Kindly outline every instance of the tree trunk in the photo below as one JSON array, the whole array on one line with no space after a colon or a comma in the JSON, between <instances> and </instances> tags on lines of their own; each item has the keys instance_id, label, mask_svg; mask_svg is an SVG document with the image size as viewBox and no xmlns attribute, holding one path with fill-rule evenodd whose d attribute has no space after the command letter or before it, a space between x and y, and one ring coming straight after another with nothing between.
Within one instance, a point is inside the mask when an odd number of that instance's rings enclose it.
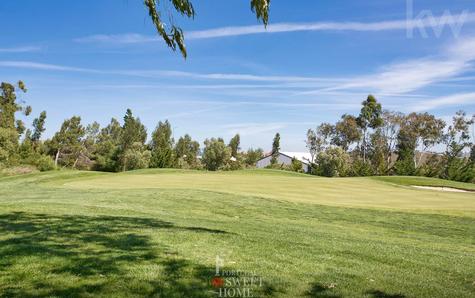
<instances>
[{"instance_id":1,"label":"tree trunk","mask_svg":"<svg viewBox=\"0 0 475 298\"><path fill-rule=\"evenodd\" d=\"M365 164L366 162L366 134L367 132L365 128L363 136L363 160Z\"/></svg>"},{"instance_id":2,"label":"tree trunk","mask_svg":"<svg viewBox=\"0 0 475 298\"><path fill-rule=\"evenodd\" d=\"M55 157L55 167L57 167L58 163L58 161L60 153L60 149L58 149Z\"/></svg>"},{"instance_id":3,"label":"tree trunk","mask_svg":"<svg viewBox=\"0 0 475 298\"><path fill-rule=\"evenodd\" d=\"M72 167L74 170L76 166L79 159L79 157L77 157Z\"/></svg>"}]
</instances>

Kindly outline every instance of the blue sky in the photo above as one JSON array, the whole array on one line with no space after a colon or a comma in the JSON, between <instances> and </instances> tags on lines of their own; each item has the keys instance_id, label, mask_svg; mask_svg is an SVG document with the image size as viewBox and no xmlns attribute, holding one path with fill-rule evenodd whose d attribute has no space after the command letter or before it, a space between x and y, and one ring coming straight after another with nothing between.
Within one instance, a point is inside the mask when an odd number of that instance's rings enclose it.
<instances>
[{"instance_id":1,"label":"blue sky","mask_svg":"<svg viewBox=\"0 0 475 298\"><path fill-rule=\"evenodd\" d=\"M217 0L195 1L196 16L194 21L175 16L176 21L184 30L189 56L186 62L180 55L169 50L156 36L141 0L93 0L73 1L1 0L0 5L0 25L3 33L0 42L0 80L12 82L22 79L30 91L20 97L33 107L34 115L45 109L48 113L46 137L51 136L65 118L80 114L86 124L95 120L105 126L111 117L122 118L127 107L132 109L151 131L159 120L170 119L176 137L188 133L202 142L206 137L220 136L228 140L234 133L241 133L242 148L255 147L270 149L273 135L280 131L283 151L305 151L305 131L327 121L334 122L344 113L358 114L360 102L371 92L390 110L430 112L448 120L459 109L475 113L475 72L473 66L475 59L475 3L471 0L394 0L330 1L318 0L296 1L272 0L269 26L266 31L251 12L248 0Z\"/></svg>"}]
</instances>

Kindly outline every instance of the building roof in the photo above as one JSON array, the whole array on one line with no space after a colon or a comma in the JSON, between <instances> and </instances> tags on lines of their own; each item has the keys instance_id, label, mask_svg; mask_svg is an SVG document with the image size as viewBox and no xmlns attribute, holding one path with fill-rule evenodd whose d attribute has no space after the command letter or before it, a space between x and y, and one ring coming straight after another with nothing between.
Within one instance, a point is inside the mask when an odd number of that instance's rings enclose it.
<instances>
[{"instance_id":1,"label":"building roof","mask_svg":"<svg viewBox=\"0 0 475 298\"><path fill-rule=\"evenodd\" d=\"M305 164L309 164L311 160L311 156L310 153L304 152L278 152L291 158L294 158Z\"/></svg>"}]
</instances>

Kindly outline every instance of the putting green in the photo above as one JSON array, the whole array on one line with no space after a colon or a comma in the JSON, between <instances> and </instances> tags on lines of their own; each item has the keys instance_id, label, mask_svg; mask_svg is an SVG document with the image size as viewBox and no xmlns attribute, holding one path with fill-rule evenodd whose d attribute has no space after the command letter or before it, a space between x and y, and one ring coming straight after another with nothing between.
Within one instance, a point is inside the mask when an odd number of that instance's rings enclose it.
<instances>
[{"instance_id":1,"label":"putting green","mask_svg":"<svg viewBox=\"0 0 475 298\"><path fill-rule=\"evenodd\" d=\"M386 177L385 181L369 178L324 178L305 175L264 170L239 171L235 172L211 172L160 170L148 170L117 174L98 175L90 178L66 182L62 184L66 187L88 189L185 189L202 190L296 202L350 207L371 208L384 208L425 212L439 212L455 214L475 215L475 193L452 193L429 190L415 189L409 186L392 184L391 177ZM430 179L417 178L424 183Z\"/></svg>"}]
</instances>

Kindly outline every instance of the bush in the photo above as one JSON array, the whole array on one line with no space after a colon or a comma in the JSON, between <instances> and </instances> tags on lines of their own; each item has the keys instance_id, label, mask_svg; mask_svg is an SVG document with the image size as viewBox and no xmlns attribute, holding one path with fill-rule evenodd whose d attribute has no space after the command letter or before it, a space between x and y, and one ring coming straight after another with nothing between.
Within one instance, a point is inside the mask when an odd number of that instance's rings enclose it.
<instances>
[{"instance_id":1,"label":"bush","mask_svg":"<svg viewBox=\"0 0 475 298\"><path fill-rule=\"evenodd\" d=\"M151 152L147 150L142 150L142 148L138 145L134 144L133 148L127 150L125 153L123 158L124 162L124 169L127 170L133 170L147 168L149 167L151 156Z\"/></svg>"},{"instance_id":2,"label":"bush","mask_svg":"<svg viewBox=\"0 0 475 298\"><path fill-rule=\"evenodd\" d=\"M231 157L231 150L224 142L221 138L216 139L214 138L204 140L205 146L203 154L202 161L206 169L212 171L220 170L231 167L227 164L229 164Z\"/></svg>"},{"instance_id":3,"label":"bush","mask_svg":"<svg viewBox=\"0 0 475 298\"><path fill-rule=\"evenodd\" d=\"M303 167L303 166L302 162L294 158L292 158L291 165L289 166L289 170L292 171L302 173L304 172Z\"/></svg>"},{"instance_id":4,"label":"bush","mask_svg":"<svg viewBox=\"0 0 475 298\"><path fill-rule=\"evenodd\" d=\"M315 174L320 176L333 177L344 177L349 174L350 158L349 154L340 147L335 147L333 148L329 148L322 152L317 156L316 163L317 165L313 172Z\"/></svg>"},{"instance_id":5,"label":"bush","mask_svg":"<svg viewBox=\"0 0 475 298\"><path fill-rule=\"evenodd\" d=\"M416 170L414 162L415 161L411 158L404 158L406 159L401 159L396 162L394 166L394 171L396 175L408 176L412 176L416 174Z\"/></svg>"},{"instance_id":6,"label":"bush","mask_svg":"<svg viewBox=\"0 0 475 298\"><path fill-rule=\"evenodd\" d=\"M434 154L422 165L417 169L417 175L421 176L432 177L436 178L437 177L441 177L443 176L444 166L444 159L439 156Z\"/></svg>"},{"instance_id":7,"label":"bush","mask_svg":"<svg viewBox=\"0 0 475 298\"><path fill-rule=\"evenodd\" d=\"M54 161L50 156L42 155L38 157L39 158L35 161L35 165L40 172L41 170L41 172L54 170L56 168L54 162Z\"/></svg>"},{"instance_id":8,"label":"bush","mask_svg":"<svg viewBox=\"0 0 475 298\"><path fill-rule=\"evenodd\" d=\"M352 164L348 174L351 176L359 177L360 176L372 176L373 174L373 169L372 165L368 162L364 162L362 159L358 158L359 159L354 160Z\"/></svg>"},{"instance_id":9,"label":"bush","mask_svg":"<svg viewBox=\"0 0 475 298\"><path fill-rule=\"evenodd\" d=\"M444 178L451 180L462 182L472 182L475 178L475 164L470 161L471 160L459 158L455 158L449 162L448 162L447 166L446 175Z\"/></svg>"}]
</instances>

